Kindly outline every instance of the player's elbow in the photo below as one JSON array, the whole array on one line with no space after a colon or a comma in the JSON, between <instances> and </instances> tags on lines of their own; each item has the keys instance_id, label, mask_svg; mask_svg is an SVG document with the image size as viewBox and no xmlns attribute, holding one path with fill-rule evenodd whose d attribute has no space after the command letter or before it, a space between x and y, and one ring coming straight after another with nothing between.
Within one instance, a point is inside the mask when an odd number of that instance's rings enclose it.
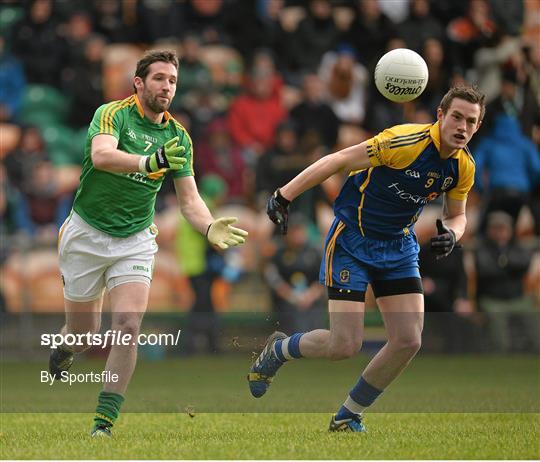
<instances>
[{"instance_id":1,"label":"player's elbow","mask_svg":"<svg viewBox=\"0 0 540 462\"><path fill-rule=\"evenodd\" d=\"M106 162L106 156L104 155L104 151L101 149L93 149L91 152L91 158L94 168L98 170L105 170L107 165Z\"/></svg>"}]
</instances>

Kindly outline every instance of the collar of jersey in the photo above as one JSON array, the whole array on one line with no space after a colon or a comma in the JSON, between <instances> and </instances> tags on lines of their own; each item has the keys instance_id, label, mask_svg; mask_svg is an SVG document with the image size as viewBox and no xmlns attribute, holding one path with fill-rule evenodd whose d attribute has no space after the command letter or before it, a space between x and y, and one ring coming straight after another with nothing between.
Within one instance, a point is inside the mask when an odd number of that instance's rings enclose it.
<instances>
[{"instance_id":1,"label":"collar of jersey","mask_svg":"<svg viewBox=\"0 0 540 462\"><path fill-rule=\"evenodd\" d=\"M145 117L144 111L137 94L134 95L135 102L139 116L140 116L144 121ZM172 116L171 115L168 111L165 111L164 114L165 122L162 124L156 124L163 127L167 126ZM153 122L148 121L151 123Z\"/></svg>"},{"instance_id":2,"label":"collar of jersey","mask_svg":"<svg viewBox=\"0 0 540 462\"><path fill-rule=\"evenodd\" d=\"M438 121L433 124L432 125L430 129L430 136L436 148L440 155L440 130L439 121ZM457 158L461 150L461 148L454 153L451 157Z\"/></svg>"}]
</instances>

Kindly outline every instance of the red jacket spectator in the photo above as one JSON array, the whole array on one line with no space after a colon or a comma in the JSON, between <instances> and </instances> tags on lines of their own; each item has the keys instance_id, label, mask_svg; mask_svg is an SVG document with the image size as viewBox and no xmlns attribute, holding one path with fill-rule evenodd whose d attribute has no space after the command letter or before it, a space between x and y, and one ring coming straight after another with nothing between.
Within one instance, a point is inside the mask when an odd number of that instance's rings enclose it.
<instances>
[{"instance_id":1,"label":"red jacket spectator","mask_svg":"<svg viewBox=\"0 0 540 462\"><path fill-rule=\"evenodd\" d=\"M250 88L248 92L237 97L231 105L228 122L232 139L243 148L253 148L258 154L273 145L276 126L287 117L287 112L281 101L281 96L273 93L274 83L272 75L265 72L258 72L252 78Z\"/></svg>"},{"instance_id":2,"label":"red jacket spectator","mask_svg":"<svg viewBox=\"0 0 540 462\"><path fill-rule=\"evenodd\" d=\"M225 181L227 188L227 200L232 201L242 201L246 193L246 170L244 161L239 148L230 138L225 121L221 119L215 119L208 126L204 136L199 140L197 151L198 155L195 158L195 164L197 172L201 177L211 174L217 175Z\"/></svg>"}]
</instances>

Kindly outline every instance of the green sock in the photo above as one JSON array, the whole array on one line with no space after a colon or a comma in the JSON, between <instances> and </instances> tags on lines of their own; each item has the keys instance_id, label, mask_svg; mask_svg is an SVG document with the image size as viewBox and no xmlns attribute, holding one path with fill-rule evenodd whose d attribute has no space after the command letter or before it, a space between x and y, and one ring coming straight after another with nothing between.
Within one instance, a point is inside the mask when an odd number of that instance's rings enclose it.
<instances>
[{"instance_id":1,"label":"green sock","mask_svg":"<svg viewBox=\"0 0 540 462\"><path fill-rule=\"evenodd\" d=\"M94 419L95 426L100 425L105 425L111 428L119 415L121 406L124 400L124 397L118 393L102 391L99 395L98 402Z\"/></svg>"}]
</instances>

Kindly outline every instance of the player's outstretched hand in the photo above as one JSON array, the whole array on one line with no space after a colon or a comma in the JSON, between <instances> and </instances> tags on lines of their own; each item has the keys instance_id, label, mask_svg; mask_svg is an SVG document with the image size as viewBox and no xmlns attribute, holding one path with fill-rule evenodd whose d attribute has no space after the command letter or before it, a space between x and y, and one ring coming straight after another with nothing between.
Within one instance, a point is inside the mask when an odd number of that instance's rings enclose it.
<instances>
[{"instance_id":1,"label":"player's outstretched hand","mask_svg":"<svg viewBox=\"0 0 540 462\"><path fill-rule=\"evenodd\" d=\"M144 162L141 166L146 173L154 173L163 169L168 170L181 170L187 160L184 156L185 147L177 145L179 138L178 136L167 142L159 148L151 155L144 158Z\"/></svg>"},{"instance_id":2,"label":"player's outstretched hand","mask_svg":"<svg viewBox=\"0 0 540 462\"><path fill-rule=\"evenodd\" d=\"M221 249L225 249L245 243L245 237L248 236L248 232L242 229L230 226L237 221L237 217L223 217L217 219L209 225L206 235L209 242Z\"/></svg>"},{"instance_id":3,"label":"player's outstretched hand","mask_svg":"<svg viewBox=\"0 0 540 462\"><path fill-rule=\"evenodd\" d=\"M284 198L281 194L278 188L273 194L268 201L267 206L267 214L272 222L280 226L281 233L284 235L287 234L289 209L290 201Z\"/></svg>"},{"instance_id":4,"label":"player's outstretched hand","mask_svg":"<svg viewBox=\"0 0 540 462\"><path fill-rule=\"evenodd\" d=\"M440 219L436 219L436 223L438 234L437 236L431 238L431 249L436 255L436 259L447 257L452 251L456 245L456 237L454 231L444 225Z\"/></svg>"}]
</instances>

